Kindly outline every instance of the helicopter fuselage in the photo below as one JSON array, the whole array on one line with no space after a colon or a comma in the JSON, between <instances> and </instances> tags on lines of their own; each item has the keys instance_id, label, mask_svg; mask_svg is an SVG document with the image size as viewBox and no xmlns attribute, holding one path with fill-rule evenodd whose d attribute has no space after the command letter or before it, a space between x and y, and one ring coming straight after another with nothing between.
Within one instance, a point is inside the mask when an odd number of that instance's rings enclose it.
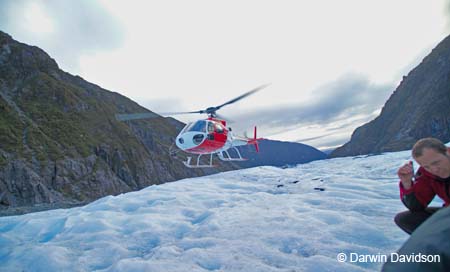
<instances>
[{"instance_id":1,"label":"helicopter fuselage","mask_svg":"<svg viewBox=\"0 0 450 272\"><path fill-rule=\"evenodd\" d=\"M194 154L209 154L219 152L223 149L226 150L231 147L233 138L231 132L226 126L226 121L210 117L210 118L203 120L199 120L195 122L187 124L184 128L178 135L176 138L176 144L178 148L186 152Z\"/></svg>"},{"instance_id":2,"label":"helicopter fuselage","mask_svg":"<svg viewBox=\"0 0 450 272\"><path fill-rule=\"evenodd\" d=\"M184 128L178 135L176 138L176 144L178 148L188 153L197 154L206 154L217 153L228 150L233 147L251 144L255 144L255 139L248 138L236 137L232 134L231 129L226 127L226 121L210 117L210 118L203 120L199 120L195 122L187 124Z\"/></svg>"}]
</instances>

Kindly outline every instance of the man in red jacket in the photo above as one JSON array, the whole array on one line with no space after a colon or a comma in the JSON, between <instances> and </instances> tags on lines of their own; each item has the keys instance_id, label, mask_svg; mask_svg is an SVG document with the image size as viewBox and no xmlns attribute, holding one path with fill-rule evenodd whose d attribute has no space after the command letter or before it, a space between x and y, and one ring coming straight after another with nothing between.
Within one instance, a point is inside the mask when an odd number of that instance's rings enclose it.
<instances>
[{"instance_id":1,"label":"man in red jacket","mask_svg":"<svg viewBox=\"0 0 450 272\"><path fill-rule=\"evenodd\" d=\"M435 212L441 208L437 207L427 207L437 194L443 201L446 208L450 203L450 194L449 190L450 182L450 148L448 148L439 140L432 138L425 138L418 141L414 146L412 150L412 156L421 165L415 176L411 161L399 168L397 173L400 179L399 188L400 186L400 196L403 203L410 210L396 214L395 222L401 229L410 234L422 223L427 219Z\"/></svg>"}]
</instances>

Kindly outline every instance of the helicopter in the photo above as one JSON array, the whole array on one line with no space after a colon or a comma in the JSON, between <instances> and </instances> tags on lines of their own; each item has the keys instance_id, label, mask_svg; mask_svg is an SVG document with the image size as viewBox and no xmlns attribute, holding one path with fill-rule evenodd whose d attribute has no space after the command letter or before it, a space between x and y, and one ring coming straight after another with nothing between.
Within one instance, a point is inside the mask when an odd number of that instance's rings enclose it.
<instances>
[{"instance_id":1,"label":"helicopter","mask_svg":"<svg viewBox=\"0 0 450 272\"><path fill-rule=\"evenodd\" d=\"M229 101L218 106L209 107L203 110L184 112L174 112L162 114L167 116L183 114L207 114L207 118L188 123L184 127L175 138L175 144L180 150L190 154L197 155L196 163L192 162L192 156L188 156L183 163L187 168L205 168L216 167L213 164L213 155L217 155L220 160L228 162L233 161L244 161L248 159L242 157L237 146L254 145L256 152L259 152L258 140L263 138L257 138L257 129L255 125L253 138L235 136L232 131L231 127L227 127L227 122L224 117L217 114L217 111L223 107L234 103L246 97L255 93L268 86L270 84L265 84L243 94ZM161 117L160 115L149 112L147 113L121 114L115 114L117 120L121 121L125 121L149 118ZM209 164L202 164L200 160L203 155L209 155ZM234 150L236 156L231 156L228 150ZM170 151L171 155L176 155L176 152Z\"/></svg>"}]
</instances>

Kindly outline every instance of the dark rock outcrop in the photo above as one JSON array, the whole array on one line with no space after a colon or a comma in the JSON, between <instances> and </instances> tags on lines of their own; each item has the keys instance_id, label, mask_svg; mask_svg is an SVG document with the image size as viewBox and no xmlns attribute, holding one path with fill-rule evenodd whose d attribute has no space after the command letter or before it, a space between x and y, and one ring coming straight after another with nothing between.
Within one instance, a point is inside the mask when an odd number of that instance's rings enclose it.
<instances>
[{"instance_id":1,"label":"dark rock outcrop","mask_svg":"<svg viewBox=\"0 0 450 272\"><path fill-rule=\"evenodd\" d=\"M372 121L356 129L353 133L349 142L332 152L330 157L352 156L356 155L392 151L409 150L417 140L426 137L434 137L446 142L450 141L450 36L442 41L424 60L405 77L385 104L379 116Z\"/></svg>"},{"instance_id":2,"label":"dark rock outcrop","mask_svg":"<svg viewBox=\"0 0 450 272\"><path fill-rule=\"evenodd\" d=\"M248 160L244 162L238 162L237 165L244 167L252 167L265 165L276 166L280 166L293 165L310 162L311 161L325 159L327 155L313 147L299 143L278 141L272 140L264 139L259 141L259 147L262 152L256 153L254 146L252 145L243 146L239 148L241 154L244 158L248 158Z\"/></svg>"}]
</instances>

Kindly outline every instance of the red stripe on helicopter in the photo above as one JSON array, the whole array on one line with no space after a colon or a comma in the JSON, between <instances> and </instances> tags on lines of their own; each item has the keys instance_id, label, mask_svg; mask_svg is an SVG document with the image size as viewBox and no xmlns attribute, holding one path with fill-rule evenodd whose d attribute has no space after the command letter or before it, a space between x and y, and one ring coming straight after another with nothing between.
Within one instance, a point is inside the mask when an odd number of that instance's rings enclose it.
<instances>
[{"instance_id":1,"label":"red stripe on helicopter","mask_svg":"<svg viewBox=\"0 0 450 272\"><path fill-rule=\"evenodd\" d=\"M198 146L195 147L190 149L186 149L185 151L190 153L197 154L208 154L213 153L217 151L225 145L225 142L221 142L212 140L205 140L203 143Z\"/></svg>"}]
</instances>

